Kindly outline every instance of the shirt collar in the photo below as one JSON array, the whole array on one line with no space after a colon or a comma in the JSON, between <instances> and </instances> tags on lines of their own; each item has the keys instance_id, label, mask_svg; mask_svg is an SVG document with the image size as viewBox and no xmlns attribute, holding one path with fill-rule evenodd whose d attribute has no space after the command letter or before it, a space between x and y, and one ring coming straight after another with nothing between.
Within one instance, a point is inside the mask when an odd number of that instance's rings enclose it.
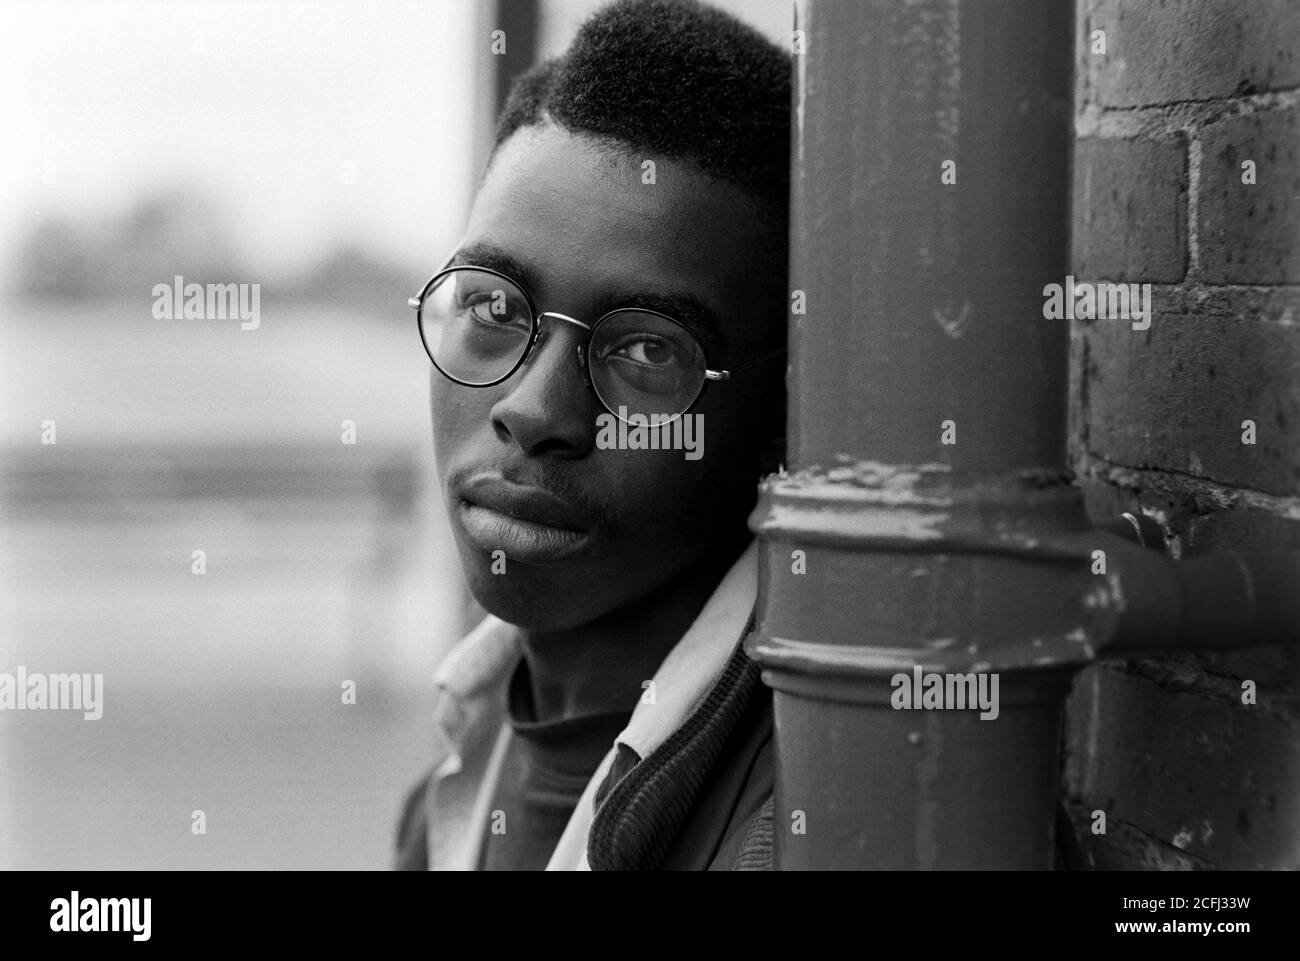
<instances>
[{"instance_id":1,"label":"shirt collar","mask_svg":"<svg viewBox=\"0 0 1300 961\"><path fill-rule=\"evenodd\" d=\"M463 766L462 753L475 728L492 721L495 706L487 693L503 683L511 667L521 655L519 630L493 615L489 615L451 649L442 660L434 674L433 726L437 742L436 773L439 777L458 772Z\"/></svg>"},{"instance_id":2,"label":"shirt collar","mask_svg":"<svg viewBox=\"0 0 1300 961\"><path fill-rule=\"evenodd\" d=\"M492 615L488 615L445 655L434 674L434 683L438 693L449 693L462 698L472 696L498 680L519 654L519 632L516 627Z\"/></svg>"},{"instance_id":3,"label":"shirt collar","mask_svg":"<svg viewBox=\"0 0 1300 961\"><path fill-rule=\"evenodd\" d=\"M757 595L757 541L752 541L723 578L686 633L670 652L643 691L626 727L616 739L643 759L660 746L689 716L721 672L749 620ZM452 771L460 769L459 751L469 727L479 719L473 707L488 689L501 683L521 654L519 628L490 614L446 654L434 675L435 690L434 718L436 730L451 761L447 768Z\"/></svg>"},{"instance_id":4,"label":"shirt collar","mask_svg":"<svg viewBox=\"0 0 1300 961\"><path fill-rule=\"evenodd\" d=\"M726 664L750 618L757 595L757 541L752 541L729 570L686 633L668 655L643 693L626 727L616 740L636 752L639 758L645 758L662 744L686 719L706 694Z\"/></svg>"}]
</instances>

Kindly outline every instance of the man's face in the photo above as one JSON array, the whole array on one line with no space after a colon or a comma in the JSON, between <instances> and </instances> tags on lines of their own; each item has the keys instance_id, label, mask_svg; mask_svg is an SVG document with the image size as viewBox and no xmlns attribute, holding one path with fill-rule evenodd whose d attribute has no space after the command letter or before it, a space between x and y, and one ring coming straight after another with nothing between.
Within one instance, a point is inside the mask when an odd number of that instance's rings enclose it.
<instances>
[{"instance_id":1,"label":"man's face","mask_svg":"<svg viewBox=\"0 0 1300 961\"><path fill-rule=\"evenodd\" d=\"M589 333L575 325L544 317L544 338L510 379L491 388L464 387L432 372L432 415L437 471L470 590L487 611L529 630L573 629L638 600L694 565L711 545L742 532L754 499L761 447L770 426L760 422L759 381L783 363L776 359L710 385L691 413L703 415L703 457L689 461L682 450L600 449L597 418L606 411L583 377L576 352ZM710 369L730 369L770 349L783 317L785 264L779 236L784 226L738 190L711 180L691 167L655 156L654 184L643 183L642 159L548 125L521 130L499 149L474 203L458 262L497 269L526 287L539 311L557 311L590 325L614 307L649 306L644 300L693 302L707 313L701 339Z\"/></svg>"}]
</instances>

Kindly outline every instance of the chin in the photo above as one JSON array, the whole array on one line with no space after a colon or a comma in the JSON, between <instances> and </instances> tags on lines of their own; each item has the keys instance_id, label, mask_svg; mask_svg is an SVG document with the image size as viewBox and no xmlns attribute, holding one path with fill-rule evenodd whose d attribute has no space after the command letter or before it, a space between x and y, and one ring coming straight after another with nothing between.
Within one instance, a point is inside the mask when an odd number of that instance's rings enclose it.
<instances>
[{"instance_id":1,"label":"chin","mask_svg":"<svg viewBox=\"0 0 1300 961\"><path fill-rule=\"evenodd\" d=\"M561 599L576 597L582 586L565 577L555 568L541 568L511 563L506 574L492 574L490 558L476 552L469 556L462 555L462 562L469 590L477 603L487 612L522 629L543 632L571 629L588 622L598 615L574 609Z\"/></svg>"}]
</instances>

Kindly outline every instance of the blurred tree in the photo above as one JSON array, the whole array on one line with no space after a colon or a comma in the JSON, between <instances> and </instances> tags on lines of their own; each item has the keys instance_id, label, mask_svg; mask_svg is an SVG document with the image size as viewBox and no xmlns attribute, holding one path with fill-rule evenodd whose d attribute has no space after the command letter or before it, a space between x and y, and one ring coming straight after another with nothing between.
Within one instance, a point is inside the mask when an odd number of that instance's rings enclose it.
<instances>
[{"instance_id":1,"label":"blurred tree","mask_svg":"<svg viewBox=\"0 0 1300 961\"><path fill-rule=\"evenodd\" d=\"M177 273L197 282L232 280L241 271L231 232L213 203L199 190L175 187L144 196L123 215L100 222L77 222L65 216L46 217L37 222L19 246L15 271L17 292L30 297L87 299L146 294L158 282L169 282Z\"/></svg>"},{"instance_id":2,"label":"blurred tree","mask_svg":"<svg viewBox=\"0 0 1300 961\"><path fill-rule=\"evenodd\" d=\"M406 321L402 305L421 280L351 244L336 246L312 265L289 276L275 276L240 255L238 239L218 205L201 189L178 185L143 196L122 215L97 222L79 221L63 216L44 217L33 225L20 243L14 275L18 295L31 298L104 299L147 296L156 283L171 283L176 274L196 283L261 283L264 301L312 302L356 309L360 316Z\"/></svg>"}]
</instances>

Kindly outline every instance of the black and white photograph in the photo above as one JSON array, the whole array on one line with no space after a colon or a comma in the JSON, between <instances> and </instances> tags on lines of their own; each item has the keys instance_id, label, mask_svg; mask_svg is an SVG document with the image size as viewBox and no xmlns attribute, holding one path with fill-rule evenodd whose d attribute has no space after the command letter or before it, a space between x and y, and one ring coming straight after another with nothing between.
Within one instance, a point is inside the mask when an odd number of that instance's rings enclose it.
<instances>
[{"instance_id":1,"label":"black and white photograph","mask_svg":"<svg viewBox=\"0 0 1300 961\"><path fill-rule=\"evenodd\" d=\"M1229 953L1265 930L1250 886L1300 863L1300 1L1248 0L0 0L0 432L0 870L42 896L4 928L89 945L198 938L160 899L206 883L306 898L324 872L375 872L384 890L440 891L401 872L692 871L956 873L965 889L1013 883L1050 920L1053 884L1093 894L1079 914L1110 943L1200 937ZM1191 872L1229 873L1211 885L1172 886Z\"/></svg>"}]
</instances>

